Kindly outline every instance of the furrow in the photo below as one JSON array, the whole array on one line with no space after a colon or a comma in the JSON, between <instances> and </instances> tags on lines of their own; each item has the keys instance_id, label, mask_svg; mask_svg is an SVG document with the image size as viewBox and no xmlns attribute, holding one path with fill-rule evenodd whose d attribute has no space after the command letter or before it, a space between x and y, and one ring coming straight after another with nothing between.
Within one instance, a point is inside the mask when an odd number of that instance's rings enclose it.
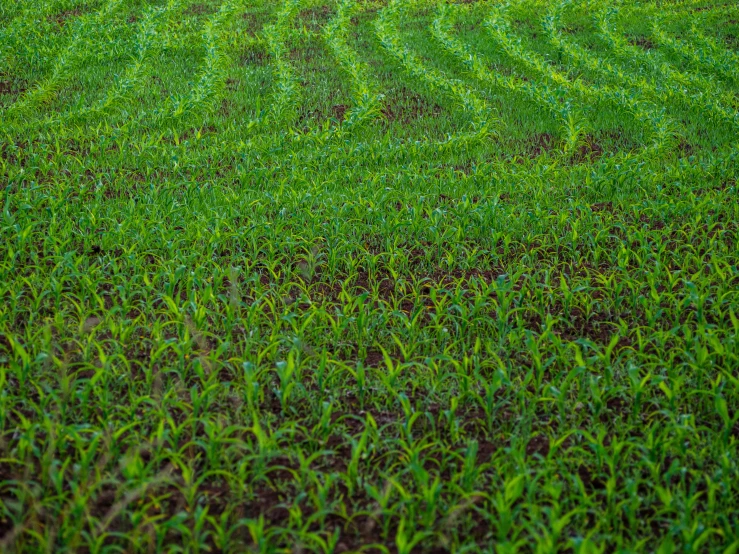
<instances>
[{"instance_id":1,"label":"furrow","mask_svg":"<svg viewBox=\"0 0 739 554\"><path fill-rule=\"evenodd\" d=\"M286 45L286 37L287 31L294 19L300 5L300 0L286 0L278 12L276 24L265 26L264 33L268 49L273 59L276 88L272 105L266 117L268 122L277 126L290 125L294 122L297 114L296 107L300 100L299 84L294 71L288 59L288 53Z\"/></svg>"},{"instance_id":2,"label":"furrow","mask_svg":"<svg viewBox=\"0 0 739 554\"><path fill-rule=\"evenodd\" d=\"M17 101L6 109L2 116L6 122L16 120L31 113L42 105L47 103L53 99L67 82L74 76L75 72L88 57L90 51L97 50L89 35L94 31L98 34L114 25L115 21L113 16L127 0L107 0L103 7L94 15L85 18L79 25L69 45L58 56L55 62L50 76L27 92Z\"/></svg>"},{"instance_id":3,"label":"furrow","mask_svg":"<svg viewBox=\"0 0 739 554\"><path fill-rule=\"evenodd\" d=\"M493 78L512 90L521 92L547 109L562 122L562 130L566 138L565 152L572 152L577 145L581 136L589 126L583 113L576 109L571 100L560 101L561 94L570 88L568 78L563 74L554 70L548 63L539 56L523 48L520 39L515 38L505 15L506 5L493 7L489 15L484 22L484 26L499 48L514 62L528 72L538 75L548 81L555 89L544 83L526 82L519 78L505 78L497 76ZM478 72L485 74L484 68L478 66Z\"/></svg>"},{"instance_id":4,"label":"furrow","mask_svg":"<svg viewBox=\"0 0 739 554\"><path fill-rule=\"evenodd\" d=\"M619 87L604 85L586 85L580 78L572 81L567 81L573 90L584 98L605 101L618 110L623 110L639 121L646 121L652 129L652 143L649 148L659 150L669 146L677 134L674 123L656 106ZM587 51L564 39L561 29L560 19L563 9L569 4L569 0L554 2L542 20L542 26L549 40L557 50L566 55L573 64L587 67L590 70L607 74L620 82L626 80L629 85L638 90L640 83L629 79L615 67L605 62L591 58Z\"/></svg>"},{"instance_id":5,"label":"furrow","mask_svg":"<svg viewBox=\"0 0 739 554\"><path fill-rule=\"evenodd\" d=\"M223 53L221 42L220 30L241 6L241 0L228 0L220 6L218 10L204 25L203 40L205 47L205 56L194 86L189 92L171 100L171 104L159 117L165 120L179 119L210 108L223 91L226 71L231 59Z\"/></svg>"},{"instance_id":6,"label":"furrow","mask_svg":"<svg viewBox=\"0 0 739 554\"><path fill-rule=\"evenodd\" d=\"M344 126L348 128L356 127L380 115L384 95L378 92L376 84L370 81L367 66L360 61L356 53L347 45L348 29L352 14L357 10L358 6L355 0L340 0L336 16L329 22L324 31L324 38L338 63L351 80L354 105L347 113L344 120Z\"/></svg>"},{"instance_id":7,"label":"furrow","mask_svg":"<svg viewBox=\"0 0 739 554\"><path fill-rule=\"evenodd\" d=\"M375 22L375 28L377 36L386 52L402 66L407 73L433 90L438 90L446 95L461 107L464 113L470 114L471 120L471 127L470 132L457 136L451 136L446 140L451 146L460 142L465 143L487 137L491 132L491 127L493 116L491 107L473 91L468 88L460 81L448 77L441 72L427 66L416 53L401 44L397 27L397 21L401 12L400 3L396 0L392 0L388 6L381 10Z\"/></svg>"},{"instance_id":8,"label":"furrow","mask_svg":"<svg viewBox=\"0 0 739 554\"><path fill-rule=\"evenodd\" d=\"M699 74L681 72L662 59L656 52L645 51L639 47L629 44L625 37L613 30L613 22L619 11L614 8L608 8L596 14L595 18L602 38L616 58L624 61L640 63L654 74L659 75L659 80L649 79L647 90L657 97L667 94L667 96L682 99L691 106L717 120L726 122L735 127L739 127L739 112L734 104L736 99L731 95L724 93L714 80Z\"/></svg>"},{"instance_id":9,"label":"furrow","mask_svg":"<svg viewBox=\"0 0 739 554\"><path fill-rule=\"evenodd\" d=\"M702 34L694 23L691 27L691 41L677 39L668 35L662 28L659 22L655 21L652 28L653 36L658 44L674 52L687 60L696 67L719 75L734 82L739 84L739 56L727 49L720 47L716 42Z\"/></svg>"}]
</instances>

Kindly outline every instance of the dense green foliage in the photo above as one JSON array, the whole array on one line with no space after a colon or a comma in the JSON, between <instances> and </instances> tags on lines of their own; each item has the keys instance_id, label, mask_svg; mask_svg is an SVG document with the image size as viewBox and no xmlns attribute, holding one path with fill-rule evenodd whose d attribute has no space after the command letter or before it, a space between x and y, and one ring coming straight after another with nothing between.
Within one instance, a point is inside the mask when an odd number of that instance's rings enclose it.
<instances>
[{"instance_id":1,"label":"dense green foliage","mask_svg":"<svg viewBox=\"0 0 739 554\"><path fill-rule=\"evenodd\" d=\"M739 208L737 197L739 106L739 8L731 2L685 0L677 2L535 0L466 2L322 0L19 0L0 4L0 548L4 552L340 552L364 549L381 552L737 552L739 541Z\"/></svg>"}]
</instances>

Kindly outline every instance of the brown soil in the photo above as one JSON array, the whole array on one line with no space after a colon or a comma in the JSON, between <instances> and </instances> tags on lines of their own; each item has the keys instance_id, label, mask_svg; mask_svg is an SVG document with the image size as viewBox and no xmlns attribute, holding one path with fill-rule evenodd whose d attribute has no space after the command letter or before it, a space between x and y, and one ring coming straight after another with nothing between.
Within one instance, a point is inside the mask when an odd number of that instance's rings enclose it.
<instances>
[{"instance_id":1,"label":"brown soil","mask_svg":"<svg viewBox=\"0 0 739 554\"><path fill-rule=\"evenodd\" d=\"M333 118L339 122L343 122L345 118L345 115L349 107L341 103L336 105L332 106L331 110Z\"/></svg>"},{"instance_id":2,"label":"brown soil","mask_svg":"<svg viewBox=\"0 0 739 554\"><path fill-rule=\"evenodd\" d=\"M215 9L213 5L202 3L190 5L185 11L185 15L194 16L200 16L210 14L215 12Z\"/></svg>"},{"instance_id":3,"label":"brown soil","mask_svg":"<svg viewBox=\"0 0 739 554\"><path fill-rule=\"evenodd\" d=\"M414 91L404 86L392 90L387 94L385 104L382 109L383 116L390 122L399 122L405 124L410 124L411 122L430 117L437 118L443 111L441 106L425 98Z\"/></svg>"},{"instance_id":4,"label":"brown soil","mask_svg":"<svg viewBox=\"0 0 739 554\"><path fill-rule=\"evenodd\" d=\"M240 57L239 64L242 66L266 66L269 62L269 54L263 46L255 45L247 48L243 51Z\"/></svg>"},{"instance_id":5,"label":"brown soil","mask_svg":"<svg viewBox=\"0 0 739 554\"><path fill-rule=\"evenodd\" d=\"M321 6L315 6L301 11L296 18L296 27L300 28L304 26L309 31L313 33L319 33L327 22L331 19L333 12L332 8L326 4Z\"/></svg>"},{"instance_id":6,"label":"brown soil","mask_svg":"<svg viewBox=\"0 0 739 554\"><path fill-rule=\"evenodd\" d=\"M587 135L583 137L583 143L573 152L572 159L573 163L581 163L602 157L604 153L603 148L593 135Z\"/></svg>"},{"instance_id":7,"label":"brown soil","mask_svg":"<svg viewBox=\"0 0 739 554\"><path fill-rule=\"evenodd\" d=\"M646 50L650 50L655 48L654 44L648 37L642 36L633 36L628 39L629 43L634 46L638 46Z\"/></svg>"},{"instance_id":8,"label":"brown soil","mask_svg":"<svg viewBox=\"0 0 739 554\"><path fill-rule=\"evenodd\" d=\"M83 13L79 8L75 8L77 9L68 10L55 14L49 15L49 20L53 22L62 27L66 24L68 19L74 18L79 16Z\"/></svg>"},{"instance_id":9,"label":"brown soil","mask_svg":"<svg viewBox=\"0 0 739 554\"><path fill-rule=\"evenodd\" d=\"M535 134L527 143L526 148L526 156L532 159L536 158L547 152L553 151L555 144L554 137L548 133Z\"/></svg>"}]
</instances>

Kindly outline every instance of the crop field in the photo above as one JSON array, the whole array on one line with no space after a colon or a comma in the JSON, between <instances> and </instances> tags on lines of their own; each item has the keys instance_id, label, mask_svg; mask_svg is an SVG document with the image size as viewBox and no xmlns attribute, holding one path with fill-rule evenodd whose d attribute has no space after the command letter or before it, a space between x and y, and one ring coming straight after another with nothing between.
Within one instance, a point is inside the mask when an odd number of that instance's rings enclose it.
<instances>
[{"instance_id":1,"label":"crop field","mask_svg":"<svg viewBox=\"0 0 739 554\"><path fill-rule=\"evenodd\" d=\"M487 0L13 0L0 6L0 552L134 553L139 552L454 553L739 553L739 3L722 1Z\"/></svg>"}]
</instances>

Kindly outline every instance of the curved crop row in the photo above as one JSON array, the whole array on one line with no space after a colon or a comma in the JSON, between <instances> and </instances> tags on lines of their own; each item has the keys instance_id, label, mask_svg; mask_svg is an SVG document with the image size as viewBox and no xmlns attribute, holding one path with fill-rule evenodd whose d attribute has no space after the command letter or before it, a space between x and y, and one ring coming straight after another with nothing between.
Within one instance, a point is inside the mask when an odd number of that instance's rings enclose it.
<instances>
[{"instance_id":1,"label":"curved crop row","mask_svg":"<svg viewBox=\"0 0 739 554\"><path fill-rule=\"evenodd\" d=\"M26 93L3 113L3 118L12 120L31 112L39 106L52 100L85 60L90 52L95 50L91 33L100 34L113 27L116 22L112 15L128 0L107 0L101 9L94 15L84 17L78 27L70 43L58 56L54 64L51 75Z\"/></svg>"},{"instance_id":2,"label":"curved crop row","mask_svg":"<svg viewBox=\"0 0 739 554\"><path fill-rule=\"evenodd\" d=\"M572 88L586 98L592 95L608 102L616 108L623 110L631 114L638 120L648 121L652 128L652 143L651 148L658 150L668 145L676 133L673 122L652 104L639 99L632 94L617 86L602 85L598 86L587 86L580 80L571 81ZM619 70L611 65L592 58L587 51L564 39L561 30L560 18L563 8L570 4L570 0L563 0L552 4L549 11L542 20L542 26L553 46L570 58L572 62L584 66L593 71L599 71L616 78L619 82L623 80L637 89L639 84L629 79Z\"/></svg>"},{"instance_id":3,"label":"curved crop row","mask_svg":"<svg viewBox=\"0 0 739 554\"><path fill-rule=\"evenodd\" d=\"M299 8L301 0L286 0L277 14L277 20L274 25L269 25L264 28L264 33L267 44L267 48L272 57L275 68L274 72L276 79L276 92L267 119L272 123L279 125L292 123L297 115L296 107L299 102L300 94L297 80L292 67L288 60L287 48L285 44L287 31Z\"/></svg>"},{"instance_id":4,"label":"curved crop row","mask_svg":"<svg viewBox=\"0 0 739 554\"><path fill-rule=\"evenodd\" d=\"M473 91L464 86L462 82L448 77L441 72L425 65L418 55L401 44L396 26L400 11L400 3L396 0L392 0L385 8L381 10L378 17L375 21L376 34L386 52L401 64L407 72L433 90L439 90L448 96L460 105L463 111L471 116L471 134L448 137L452 144L483 138L490 134L491 114L492 110L490 106Z\"/></svg>"},{"instance_id":5,"label":"curved crop row","mask_svg":"<svg viewBox=\"0 0 739 554\"><path fill-rule=\"evenodd\" d=\"M84 109L77 113L71 114L71 118L79 118L83 119L104 114L117 107L125 105L140 84L142 74L148 60L156 49L161 28L178 13L182 6L182 0L169 0L166 6L151 8L145 12L140 22L131 63L127 66L122 75L116 79L114 84L97 104Z\"/></svg>"},{"instance_id":6,"label":"curved crop row","mask_svg":"<svg viewBox=\"0 0 739 554\"><path fill-rule=\"evenodd\" d=\"M513 34L505 15L507 4L494 6L483 24L503 52L512 60L528 71L538 74L556 86L559 91L570 89L569 82L566 76L556 71L540 56L523 48L520 39L513 38ZM563 130L566 137L565 149L566 153L574 150L587 125L582 114L569 99L560 103L560 96L557 91L542 83L526 82L521 84L518 80L509 83L519 90L525 90L527 95L537 100L537 102L547 107L557 118L563 122Z\"/></svg>"},{"instance_id":7,"label":"curved crop row","mask_svg":"<svg viewBox=\"0 0 739 554\"><path fill-rule=\"evenodd\" d=\"M432 33L445 50L456 56L475 77L496 87L524 95L550 109L564 121L565 131L571 142L568 146L569 151L575 146L578 136L584 132L584 124L563 112L557 104L551 101L553 94L548 87L529 82L515 76L510 76L490 71L489 65L467 46L452 36L450 32L451 23L445 18L449 10L446 6L440 6L439 15L433 22ZM668 128L663 125L663 118L649 111L633 98L615 87L589 85L578 79L572 80L566 75L555 70L538 56L530 53L526 57L533 63L527 64L529 69L552 81L557 87L577 96L587 103L608 102L616 108L629 113L638 121L648 122L653 130L653 146L661 147L670 134ZM546 25L549 29L554 23L554 17L550 17ZM549 92L543 93L542 88Z\"/></svg>"},{"instance_id":8,"label":"curved crop row","mask_svg":"<svg viewBox=\"0 0 739 554\"><path fill-rule=\"evenodd\" d=\"M165 118L180 118L211 105L213 101L223 90L226 69L229 59L223 52L221 47L219 31L226 22L236 11L241 4L241 0L226 0L217 11L205 24L203 34L203 39L206 51L204 60L195 85L189 92L178 98L173 99L168 110L161 115Z\"/></svg>"},{"instance_id":9,"label":"curved crop row","mask_svg":"<svg viewBox=\"0 0 739 554\"><path fill-rule=\"evenodd\" d=\"M447 20L448 7L440 4L438 17L434 20L431 26L431 34L445 51L458 58L468 71L477 79L497 89L508 90L525 95L535 102L544 103L548 108L550 104L540 95L540 89L518 77L505 75L491 71L480 57L450 34L450 24Z\"/></svg>"},{"instance_id":10,"label":"curved crop row","mask_svg":"<svg viewBox=\"0 0 739 554\"><path fill-rule=\"evenodd\" d=\"M651 52L646 52L638 46L631 45L622 35L613 31L611 21L618 12L616 8L608 8L596 14L596 22L599 28L601 37L609 46L616 57L624 60L641 62L661 77L658 84L651 80L647 89L650 93L656 93L660 96L666 94L668 98L684 99L689 105L708 113L715 118L729 123L735 126L739 126L739 113L734 106L727 108L725 104L735 102L732 96L722 93L714 80L708 78L698 74L686 73L677 70L668 63L661 60ZM687 88L692 88L694 92L689 92Z\"/></svg>"},{"instance_id":11,"label":"curved crop row","mask_svg":"<svg viewBox=\"0 0 739 554\"><path fill-rule=\"evenodd\" d=\"M571 3L571 0L559 0L545 24L550 40L569 60L575 67L582 67L594 73L614 81L618 87L626 88L622 97L624 102L628 102L628 97L639 96L657 101L661 107L669 105L676 96L683 97L680 88L669 84L658 86L643 77L628 73L605 58L594 55L587 49L571 41L565 39L555 23L558 12ZM661 140L667 140L677 132L674 128L674 123L659 110L649 110L659 126ZM643 101L638 103L640 110L646 109L647 103Z\"/></svg>"},{"instance_id":12,"label":"curved crop row","mask_svg":"<svg viewBox=\"0 0 739 554\"><path fill-rule=\"evenodd\" d=\"M354 127L380 114L383 95L377 92L375 84L369 82L367 66L360 62L355 52L347 45L348 29L352 14L357 5L355 0L340 0L336 16L329 22L324 31L324 38L343 71L351 77L352 93L355 106L347 112L344 122L345 127Z\"/></svg>"},{"instance_id":13,"label":"curved crop row","mask_svg":"<svg viewBox=\"0 0 739 554\"><path fill-rule=\"evenodd\" d=\"M702 34L693 23L691 30L691 42L674 38L668 35L660 26L659 22L654 21L652 29L653 36L658 44L678 54L696 67L715 73L734 82L739 84L739 56L726 49L720 47L711 39Z\"/></svg>"}]
</instances>

